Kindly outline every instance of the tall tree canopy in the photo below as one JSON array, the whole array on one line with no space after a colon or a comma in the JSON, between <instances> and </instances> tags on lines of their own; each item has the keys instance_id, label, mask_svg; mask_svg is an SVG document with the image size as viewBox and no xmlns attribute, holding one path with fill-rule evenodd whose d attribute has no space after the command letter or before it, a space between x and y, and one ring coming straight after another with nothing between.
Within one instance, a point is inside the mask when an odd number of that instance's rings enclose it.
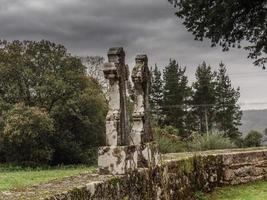
<instances>
[{"instance_id":1,"label":"tall tree canopy","mask_svg":"<svg viewBox=\"0 0 267 200\"><path fill-rule=\"evenodd\" d=\"M188 85L188 80L185 74L186 68L181 68L175 60L171 60L169 64L164 71L164 79L163 102L163 110L165 125L170 125L176 127L179 131L180 136L187 137L188 131L187 133L186 127L187 127L186 123L187 109L188 109L187 105L191 92L190 88Z\"/></svg>"},{"instance_id":2,"label":"tall tree canopy","mask_svg":"<svg viewBox=\"0 0 267 200\"><path fill-rule=\"evenodd\" d=\"M150 97L150 101L152 116L154 120L155 120L157 124L160 124L160 122L162 119L162 110L163 92L163 82L161 72L158 68L156 64L155 67L152 71L151 86Z\"/></svg>"},{"instance_id":3,"label":"tall tree canopy","mask_svg":"<svg viewBox=\"0 0 267 200\"><path fill-rule=\"evenodd\" d=\"M196 75L196 80L193 84L193 93L194 91L192 98L192 111L196 117L198 123L197 127L198 131L202 133L207 132L214 126L215 114L214 108L216 100L215 85L215 75L212 71L210 66L207 66L205 62L204 62L197 68Z\"/></svg>"},{"instance_id":4,"label":"tall tree canopy","mask_svg":"<svg viewBox=\"0 0 267 200\"><path fill-rule=\"evenodd\" d=\"M236 89L232 87L231 81L227 73L225 65L221 63L218 71L216 74L216 82L215 87L216 97L215 95L216 101L215 105L216 115L216 119L215 117L216 124L216 128L224 133L225 136L229 137L234 140L239 138L241 134L238 129L238 125L239 127L241 125L241 121L242 113L240 106L239 107L238 102L240 95L239 88Z\"/></svg>"},{"instance_id":5,"label":"tall tree canopy","mask_svg":"<svg viewBox=\"0 0 267 200\"><path fill-rule=\"evenodd\" d=\"M211 39L212 46L221 45L224 51L226 51L233 47L241 47L241 41L246 41L250 44L244 49L249 50L249 58L256 59L255 64L265 68L265 64L267 61L266 52L267 54L267 0L167 0L174 4L178 9L176 15L184 20L183 24L184 24L188 31L192 32L196 40L202 40L205 38Z\"/></svg>"},{"instance_id":6,"label":"tall tree canopy","mask_svg":"<svg viewBox=\"0 0 267 200\"><path fill-rule=\"evenodd\" d=\"M0 142L7 125L9 117L4 115L21 103L26 106L24 110L28 110L32 111L32 107L36 110L44 110L48 117L52 118L55 134L53 134L52 144L54 153L51 162L56 164L61 163L68 163L87 162L91 157L89 150L96 147L103 141L104 125L106 110L106 102L100 86L96 80L87 76L85 68L80 59L69 54L64 46L55 44L48 41L32 42L34 41L12 41L14 42L0 41ZM22 111L20 115L22 120L18 123L27 123L27 118ZM0 144L0 155L1 151L2 144ZM45 115L37 115L40 118ZM37 127L33 125L32 128ZM21 133L26 132L22 130Z\"/></svg>"}]
</instances>

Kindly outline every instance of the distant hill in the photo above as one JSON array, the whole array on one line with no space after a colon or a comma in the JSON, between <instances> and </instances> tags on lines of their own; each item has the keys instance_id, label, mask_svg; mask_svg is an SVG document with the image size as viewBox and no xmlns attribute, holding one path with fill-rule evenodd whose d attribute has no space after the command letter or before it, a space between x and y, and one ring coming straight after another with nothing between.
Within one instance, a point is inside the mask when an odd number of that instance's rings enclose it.
<instances>
[{"instance_id":1,"label":"distant hill","mask_svg":"<svg viewBox=\"0 0 267 200\"><path fill-rule=\"evenodd\" d=\"M240 130L245 136L249 131L254 130L261 132L263 132L263 130L267 128L267 109L265 110L247 110L243 111L243 115L242 120L241 119L242 124L239 130Z\"/></svg>"}]
</instances>

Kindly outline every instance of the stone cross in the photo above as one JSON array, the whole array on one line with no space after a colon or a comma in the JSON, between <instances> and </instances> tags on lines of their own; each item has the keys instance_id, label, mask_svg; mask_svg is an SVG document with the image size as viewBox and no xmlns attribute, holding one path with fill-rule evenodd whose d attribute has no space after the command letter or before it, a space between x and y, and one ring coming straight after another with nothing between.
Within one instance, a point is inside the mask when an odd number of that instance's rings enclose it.
<instances>
[{"instance_id":1,"label":"stone cross","mask_svg":"<svg viewBox=\"0 0 267 200\"><path fill-rule=\"evenodd\" d=\"M151 126L150 127L149 112L149 97L150 83L151 79L149 70L148 65L148 59L146 55L138 55L135 60L136 64L134 68L133 69L132 76L132 80L134 84L134 89L135 93L134 98L134 106L133 121L132 128L130 136L130 144L134 145L138 145L146 143L152 141Z\"/></svg>"},{"instance_id":2,"label":"stone cross","mask_svg":"<svg viewBox=\"0 0 267 200\"><path fill-rule=\"evenodd\" d=\"M108 63L104 64L104 72L105 78L109 80L109 88L108 92L109 100L109 108L108 113L106 119L106 146L118 146L127 145L128 142L129 132L128 118L126 106L126 82L128 78L128 72L127 67L125 64L125 53L122 47L117 48L110 48L108 52Z\"/></svg>"}]
</instances>

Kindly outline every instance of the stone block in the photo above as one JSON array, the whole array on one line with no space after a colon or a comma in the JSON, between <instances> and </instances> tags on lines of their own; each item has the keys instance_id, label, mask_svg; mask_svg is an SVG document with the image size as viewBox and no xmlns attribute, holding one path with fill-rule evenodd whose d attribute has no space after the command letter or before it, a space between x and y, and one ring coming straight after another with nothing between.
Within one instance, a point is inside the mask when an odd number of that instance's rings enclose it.
<instances>
[{"instance_id":1,"label":"stone block","mask_svg":"<svg viewBox=\"0 0 267 200\"><path fill-rule=\"evenodd\" d=\"M160 156L157 144L150 142L152 143L141 144L143 145L120 146L107 146L99 148L98 163L99 170L100 174L105 174L122 175L134 170L138 168L145 168L152 167L159 164L160 160Z\"/></svg>"},{"instance_id":2,"label":"stone block","mask_svg":"<svg viewBox=\"0 0 267 200\"><path fill-rule=\"evenodd\" d=\"M148 143L140 145L137 146L139 152L138 153L138 168L145 168L152 167L159 164L160 160L160 155L159 151L158 146L155 142L151 142L149 143Z\"/></svg>"},{"instance_id":3,"label":"stone block","mask_svg":"<svg viewBox=\"0 0 267 200\"><path fill-rule=\"evenodd\" d=\"M132 145L133 146L109 146L101 147L99 148L98 163L99 173L102 174L106 174L121 175L125 174L130 171L137 169L138 150L136 146Z\"/></svg>"}]
</instances>

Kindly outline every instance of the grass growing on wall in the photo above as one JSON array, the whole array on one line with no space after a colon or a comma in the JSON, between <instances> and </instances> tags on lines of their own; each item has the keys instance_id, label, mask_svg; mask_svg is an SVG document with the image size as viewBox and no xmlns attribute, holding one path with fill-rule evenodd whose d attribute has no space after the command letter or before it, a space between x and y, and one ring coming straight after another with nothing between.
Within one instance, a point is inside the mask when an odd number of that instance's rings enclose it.
<instances>
[{"instance_id":1,"label":"grass growing on wall","mask_svg":"<svg viewBox=\"0 0 267 200\"><path fill-rule=\"evenodd\" d=\"M218 189L214 192L211 194L207 196L208 197L200 200L266 200L267 198L267 183L266 181L264 182L260 182L250 183L245 185L235 186L230 186Z\"/></svg>"},{"instance_id":2,"label":"grass growing on wall","mask_svg":"<svg viewBox=\"0 0 267 200\"><path fill-rule=\"evenodd\" d=\"M91 172L96 168L92 167L89 167L81 165L75 166L60 167L46 168L39 168L35 169L27 168L16 167L12 166L0 165L0 191L6 191L12 189L20 189L25 187L50 181L55 179L59 179L70 176L77 175L81 173Z\"/></svg>"}]
</instances>

